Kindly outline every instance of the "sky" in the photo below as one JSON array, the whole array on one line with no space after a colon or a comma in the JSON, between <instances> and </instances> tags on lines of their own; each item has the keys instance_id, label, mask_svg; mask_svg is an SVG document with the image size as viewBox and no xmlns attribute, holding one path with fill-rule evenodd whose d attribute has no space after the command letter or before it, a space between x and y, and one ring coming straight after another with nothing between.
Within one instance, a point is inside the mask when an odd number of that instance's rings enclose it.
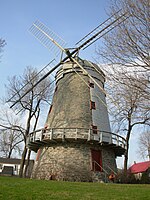
<instances>
[{"instance_id":1,"label":"sky","mask_svg":"<svg viewBox=\"0 0 150 200\"><path fill-rule=\"evenodd\" d=\"M15 75L20 75L23 73L25 66L32 66L40 69L52 60L54 55L29 33L29 29L33 23L37 20L39 20L56 33L67 42L67 47L75 47L75 43L83 37L106 19L107 19L107 14L111 0L54 0L0 0L0 4L1 8L0 15L1 22L0 23L0 38L5 39L7 44L4 49L0 62L0 98L5 95L5 89L4 85L8 83L7 82L8 77ZM92 61L95 56L95 49L96 45L102 45L102 40L100 40L85 50L80 52L80 57ZM134 147L130 153L129 163L133 164L134 160L139 161L141 160L137 154L137 138L134 134L131 140L131 146ZM118 162L121 168L123 167L122 158Z\"/></svg>"},{"instance_id":2,"label":"sky","mask_svg":"<svg viewBox=\"0 0 150 200\"><path fill-rule=\"evenodd\" d=\"M0 37L6 40L7 44L4 49L3 56L0 63L0 77L2 90L0 91L4 92L3 86L7 81L7 77L12 75L21 74L26 66L31 66L35 67L40 68L47 64L51 60L54 58L51 52L43 46L29 33L29 29L36 20L40 20L42 22L66 41L68 47L75 47L75 43L78 41L86 34L98 25L107 18L106 11L109 4L109 0L87 0L75 0L77 1L69 0L54 0L56 1L48 0L25 0L0 0L1 9L0 16L1 21L0 26ZM81 52L82 58L86 58L90 60L94 56L95 50L95 45L93 45L87 49Z\"/></svg>"}]
</instances>

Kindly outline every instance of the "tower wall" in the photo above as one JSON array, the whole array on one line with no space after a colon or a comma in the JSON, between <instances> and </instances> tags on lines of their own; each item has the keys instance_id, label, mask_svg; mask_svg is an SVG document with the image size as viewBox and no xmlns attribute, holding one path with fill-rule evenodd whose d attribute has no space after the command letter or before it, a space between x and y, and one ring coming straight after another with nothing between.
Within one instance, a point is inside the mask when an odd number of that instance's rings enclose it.
<instances>
[{"instance_id":1,"label":"tower wall","mask_svg":"<svg viewBox=\"0 0 150 200\"><path fill-rule=\"evenodd\" d=\"M46 124L50 127L59 128L72 128L76 127L85 128L90 127L92 119L91 110L89 113L89 107L90 101L89 103L90 96L89 89L76 73L65 73L61 79L57 82L54 96L52 104L47 120ZM87 82L88 82L89 78L83 74L82 78Z\"/></svg>"},{"instance_id":2,"label":"tower wall","mask_svg":"<svg viewBox=\"0 0 150 200\"><path fill-rule=\"evenodd\" d=\"M63 144L59 143L61 144L55 144L51 145L51 147L41 149L39 160L37 161L36 162L32 176L33 178L51 180L75 181L86 181L88 182L96 180L96 179L105 181L105 179L108 179L108 176L104 171L95 173L92 169L92 164L91 149L93 149L98 150L102 152L102 165L107 172L111 174L111 170L106 166L112 167L110 168L116 171L116 167L115 156L113 152L104 148L95 145L95 147L94 148L92 144L70 143Z\"/></svg>"},{"instance_id":3,"label":"tower wall","mask_svg":"<svg viewBox=\"0 0 150 200\"><path fill-rule=\"evenodd\" d=\"M83 61L81 64L88 72L91 76L95 79L102 89L101 89L84 73L82 71L76 64L72 64L71 62L65 63L62 66L59 70L56 75L56 87L52 104L46 123L48 127L55 128L92 128L92 125L97 126L97 129L102 131L111 132L110 127L107 108L105 96L104 92L102 91L104 88L105 76L101 70L94 64L91 65L88 61ZM90 103L91 101L95 102L96 109L90 109ZM110 134L106 134L105 141L109 142ZM94 88L90 87L90 83L94 83Z\"/></svg>"},{"instance_id":4,"label":"tower wall","mask_svg":"<svg viewBox=\"0 0 150 200\"><path fill-rule=\"evenodd\" d=\"M102 142L109 143L111 139L111 134L106 132L110 132L110 128L107 109L106 106L105 95L94 83L94 87L89 86L92 82L86 73L83 73L81 69L77 65L70 62L65 62L56 74L56 86L52 104L50 108L46 123L46 127L49 129L56 129L61 128L69 130L71 135L71 128L80 129L80 133L86 129L92 131L92 127L94 126L103 132ZM82 139L63 138L63 140L52 141L45 147L40 148L38 152L38 158L35 165L33 175L34 178L45 179L51 179L73 181L93 181L97 178L100 180L105 180L108 175L111 171L110 169L116 171L115 153L113 149L101 145L96 138L99 137L100 131L94 134L95 142ZM105 77L101 70L95 65L93 67L86 61L79 61L80 63L99 84L102 88L104 87ZM95 103L96 109L91 108L91 100ZM98 161L93 161L95 157ZM96 152L95 154L91 152Z\"/></svg>"}]
</instances>

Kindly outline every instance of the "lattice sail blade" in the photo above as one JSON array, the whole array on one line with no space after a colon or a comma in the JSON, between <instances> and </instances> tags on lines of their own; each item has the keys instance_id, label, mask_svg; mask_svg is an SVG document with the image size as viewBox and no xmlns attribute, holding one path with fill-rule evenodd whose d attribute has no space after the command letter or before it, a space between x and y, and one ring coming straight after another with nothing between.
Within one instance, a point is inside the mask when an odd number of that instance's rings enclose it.
<instances>
[{"instance_id":1,"label":"lattice sail blade","mask_svg":"<svg viewBox=\"0 0 150 200\"><path fill-rule=\"evenodd\" d=\"M66 44L66 42L60 37L55 33L49 29L49 28L39 21L36 21L30 28L29 30L33 35L35 38L39 40L41 44L47 48L57 56L59 55L61 51L65 48Z\"/></svg>"},{"instance_id":2,"label":"lattice sail blade","mask_svg":"<svg viewBox=\"0 0 150 200\"><path fill-rule=\"evenodd\" d=\"M117 26L124 21L129 17L128 13L123 13L122 15L121 10L120 10L117 12L102 23L94 29L79 41L75 44L79 46L76 48L81 49L81 48L85 49L96 41L100 38L102 37ZM118 16L116 19L116 14L118 14Z\"/></svg>"}]
</instances>

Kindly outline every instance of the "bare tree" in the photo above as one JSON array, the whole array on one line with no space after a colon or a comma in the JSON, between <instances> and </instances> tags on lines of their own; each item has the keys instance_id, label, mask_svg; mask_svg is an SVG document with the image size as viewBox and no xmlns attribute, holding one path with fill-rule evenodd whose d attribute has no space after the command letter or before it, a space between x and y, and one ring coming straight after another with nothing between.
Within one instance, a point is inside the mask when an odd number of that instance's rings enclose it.
<instances>
[{"instance_id":1,"label":"bare tree","mask_svg":"<svg viewBox=\"0 0 150 200\"><path fill-rule=\"evenodd\" d=\"M124 77L123 75L122 77L120 72L120 82L119 83L115 82L113 83L113 87L110 88L109 93L110 97L112 98L108 99L109 109L111 111L112 115L112 122L114 131L121 133L126 135L127 148L125 154L124 167L125 173L127 172L128 154L130 137L134 127L138 125L141 126L141 125L145 125L149 126L150 124L150 112L149 114L150 107L149 103L147 100L147 90L146 83L143 85L140 77L138 82L138 80L137 80L133 82L133 79L123 79ZM124 81L128 81L128 84L124 84ZM112 85L112 80L111 83Z\"/></svg>"},{"instance_id":2,"label":"bare tree","mask_svg":"<svg viewBox=\"0 0 150 200\"><path fill-rule=\"evenodd\" d=\"M142 158L146 158L147 160L147 157L150 161L150 130L148 130L146 131L140 135L139 140L139 148L138 152L139 154Z\"/></svg>"},{"instance_id":3,"label":"bare tree","mask_svg":"<svg viewBox=\"0 0 150 200\"><path fill-rule=\"evenodd\" d=\"M4 107L1 106L0 121L0 154L5 157L9 158L13 155L21 154L22 149L20 144L23 140L23 134L24 130L23 129L21 126L19 119L14 116L14 115L6 106Z\"/></svg>"},{"instance_id":4,"label":"bare tree","mask_svg":"<svg viewBox=\"0 0 150 200\"><path fill-rule=\"evenodd\" d=\"M118 25L115 29L108 33L104 38L104 45L102 48L98 47L97 52L100 57L106 65L102 67L107 77L109 85L108 89L110 106L111 113L113 113L112 117L114 126L117 131L122 132L126 135L127 145L127 149L125 153L124 168L126 174L127 170L128 154L129 147L129 143L130 137L134 127L138 125L149 125L150 118L149 113L150 108L148 103L150 99L150 83L149 79L150 73L150 25L150 16L149 12L150 8L149 0L113 0L110 9L110 14L115 13L117 18L118 13L115 12L122 8L122 12L127 12L129 17L129 18L122 23Z\"/></svg>"},{"instance_id":5,"label":"bare tree","mask_svg":"<svg viewBox=\"0 0 150 200\"><path fill-rule=\"evenodd\" d=\"M0 38L0 53L1 53L3 48L6 44L6 43L4 39Z\"/></svg>"},{"instance_id":6,"label":"bare tree","mask_svg":"<svg viewBox=\"0 0 150 200\"><path fill-rule=\"evenodd\" d=\"M5 40L1 38L0 39L0 49L4 47L6 44Z\"/></svg>"},{"instance_id":7,"label":"bare tree","mask_svg":"<svg viewBox=\"0 0 150 200\"><path fill-rule=\"evenodd\" d=\"M124 73L125 78L127 78L135 80L138 74L143 75L143 80L150 81L150 23L150 5L149 0L112 0L110 8L110 15L116 13L116 18L119 13L115 12L122 8L122 12L127 12L129 17L129 18L122 23L118 25L115 29L108 33L104 38L104 47L98 47L97 50L98 55L102 58L105 63L113 68L113 72L106 67L105 70L107 75L108 73L111 77L115 75L115 80L117 81L119 80L120 72ZM136 72L136 76L131 77L129 72ZM149 97L150 95L149 90L147 90ZM150 87L147 83L147 86L150 90Z\"/></svg>"},{"instance_id":8,"label":"bare tree","mask_svg":"<svg viewBox=\"0 0 150 200\"><path fill-rule=\"evenodd\" d=\"M120 65L124 67L133 68L139 70L144 70L150 71L150 54L149 56L150 50L150 5L149 0L113 0L110 9L110 14L115 13L117 18L117 13L118 9L122 9L122 12L128 12L129 18L119 25L113 30L106 35L104 39L104 49L99 48L99 54L101 54L107 63Z\"/></svg>"},{"instance_id":9,"label":"bare tree","mask_svg":"<svg viewBox=\"0 0 150 200\"><path fill-rule=\"evenodd\" d=\"M22 155L21 165L19 174L21 178L23 175L23 170L24 168L25 160L27 153L26 140L29 133L36 129L37 126L40 118L39 117L43 107L46 101L46 103L50 102L53 88L49 78L47 78L36 87L34 88L16 104L15 109L23 120L24 126L24 142L25 144L24 149ZM9 103L13 103L21 97L29 88L33 86L36 81L38 81L43 74L38 74L37 70L31 67L27 67L24 72L24 73L22 77L18 77L14 76L13 77L9 79L9 84L7 85L8 97L13 97L8 100ZM29 150L28 158L29 160L30 155L30 151ZM27 170L26 168L25 173Z\"/></svg>"},{"instance_id":10,"label":"bare tree","mask_svg":"<svg viewBox=\"0 0 150 200\"><path fill-rule=\"evenodd\" d=\"M4 157L9 158L13 156L11 155L15 155L19 153L20 156L21 154L21 148L20 143L23 141L21 133L16 133L16 131L12 129L3 129L1 130L0 131L0 152L3 158Z\"/></svg>"}]
</instances>

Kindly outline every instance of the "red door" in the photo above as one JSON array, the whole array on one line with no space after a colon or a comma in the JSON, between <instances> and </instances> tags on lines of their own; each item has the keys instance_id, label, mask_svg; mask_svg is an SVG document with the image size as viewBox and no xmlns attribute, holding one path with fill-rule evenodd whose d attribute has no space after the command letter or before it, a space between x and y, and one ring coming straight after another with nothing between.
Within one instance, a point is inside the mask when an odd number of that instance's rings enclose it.
<instances>
[{"instance_id":1,"label":"red door","mask_svg":"<svg viewBox=\"0 0 150 200\"><path fill-rule=\"evenodd\" d=\"M102 167L101 169L102 164L102 160L101 151L99 150L95 150L91 149L92 163L92 170L95 171L102 171Z\"/></svg>"}]
</instances>

